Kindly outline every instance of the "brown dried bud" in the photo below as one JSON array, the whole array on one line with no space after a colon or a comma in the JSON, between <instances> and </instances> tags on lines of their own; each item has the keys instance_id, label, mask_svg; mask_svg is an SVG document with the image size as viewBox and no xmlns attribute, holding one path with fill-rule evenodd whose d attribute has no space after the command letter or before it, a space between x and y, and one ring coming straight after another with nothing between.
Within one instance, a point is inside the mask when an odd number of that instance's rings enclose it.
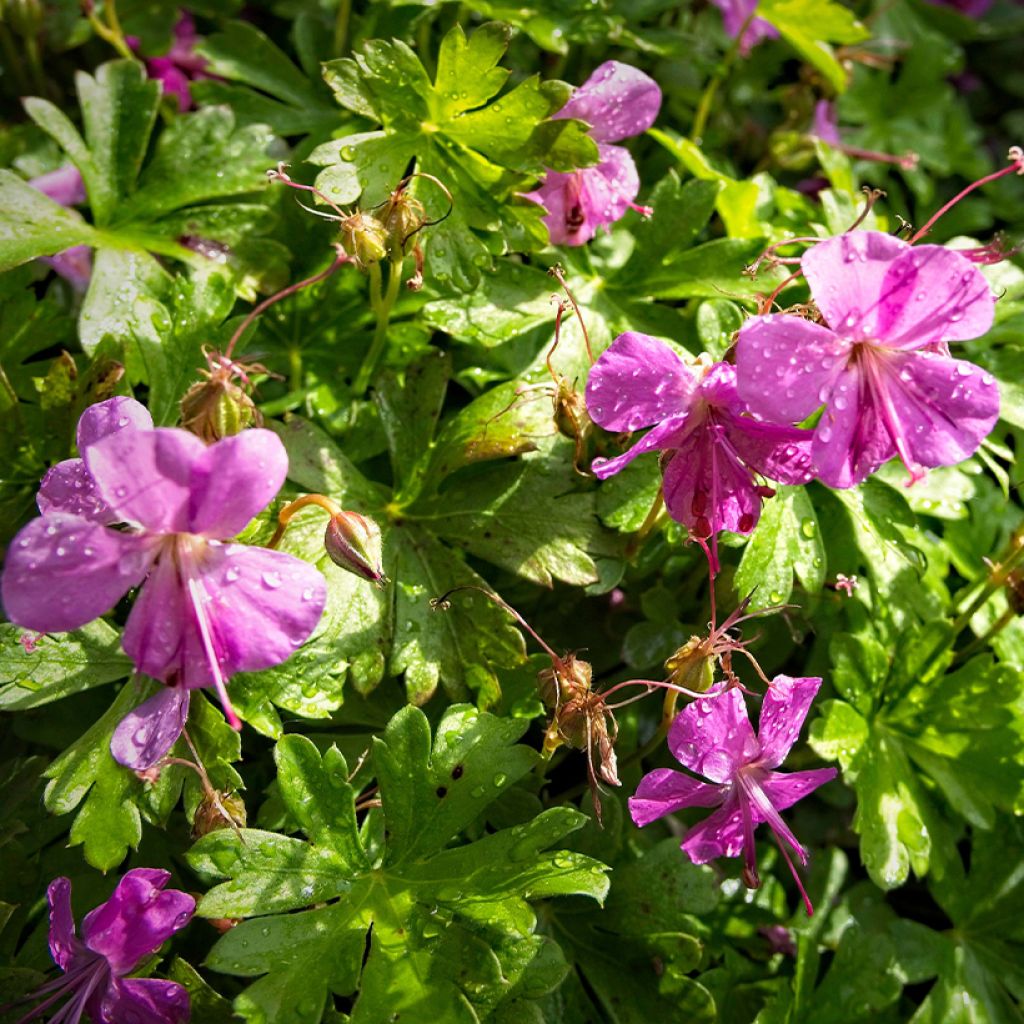
<instances>
[{"instance_id":1,"label":"brown dried bud","mask_svg":"<svg viewBox=\"0 0 1024 1024\"><path fill-rule=\"evenodd\" d=\"M218 829L244 827L247 820L245 804L241 797L235 791L217 791L209 790L203 797L196 809L192 827L192 835L195 840Z\"/></svg>"},{"instance_id":2,"label":"brown dried bud","mask_svg":"<svg viewBox=\"0 0 1024 1024\"><path fill-rule=\"evenodd\" d=\"M391 193L381 209L380 220L386 230L388 251L393 259L402 257L406 254L408 242L426 222L427 218L423 204L408 193L407 187L402 185Z\"/></svg>"},{"instance_id":3,"label":"brown dried bud","mask_svg":"<svg viewBox=\"0 0 1024 1024\"><path fill-rule=\"evenodd\" d=\"M582 443L593 431L593 423L588 413L583 395L563 377L559 380L554 400L554 417L556 426L560 433L568 439Z\"/></svg>"},{"instance_id":4,"label":"brown dried bud","mask_svg":"<svg viewBox=\"0 0 1024 1024\"><path fill-rule=\"evenodd\" d=\"M560 704L584 698L591 691L592 669L590 664L570 653L564 656L559 664L555 664L539 673L540 695L546 706L553 708Z\"/></svg>"},{"instance_id":5,"label":"brown dried bud","mask_svg":"<svg viewBox=\"0 0 1024 1024\"><path fill-rule=\"evenodd\" d=\"M387 582L382 566L382 538L380 529L372 519L350 511L342 511L333 515L329 521L325 533L325 546L328 554L336 565L380 586Z\"/></svg>"},{"instance_id":6,"label":"brown dried bud","mask_svg":"<svg viewBox=\"0 0 1024 1024\"><path fill-rule=\"evenodd\" d=\"M388 232L384 225L372 214L357 212L341 221L342 245L345 251L360 269L379 262L388 255Z\"/></svg>"},{"instance_id":7,"label":"brown dried bud","mask_svg":"<svg viewBox=\"0 0 1024 1024\"><path fill-rule=\"evenodd\" d=\"M714 679L714 667L715 657L712 640L692 635L665 663L669 678L669 682L693 691L704 692L710 687Z\"/></svg>"}]
</instances>

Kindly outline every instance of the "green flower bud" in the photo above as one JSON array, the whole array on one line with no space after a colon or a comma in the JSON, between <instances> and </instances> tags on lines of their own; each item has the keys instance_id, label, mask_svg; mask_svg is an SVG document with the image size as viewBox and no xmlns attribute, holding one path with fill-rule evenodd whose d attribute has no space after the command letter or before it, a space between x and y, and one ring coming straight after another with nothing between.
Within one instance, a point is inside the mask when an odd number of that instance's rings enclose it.
<instances>
[{"instance_id":1,"label":"green flower bud","mask_svg":"<svg viewBox=\"0 0 1024 1024\"><path fill-rule=\"evenodd\" d=\"M224 437L234 435L251 426L259 426L263 420L251 398L242 387L222 377L214 377L192 386L181 400L181 411L182 425L208 443L212 443Z\"/></svg>"},{"instance_id":2,"label":"green flower bud","mask_svg":"<svg viewBox=\"0 0 1024 1024\"><path fill-rule=\"evenodd\" d=\"M358 212L348 217L341 223L342 245L346 252L360 268L379 262L388 255L388 232L384 225L372 214Z\"/></svg>"}]
</instances>

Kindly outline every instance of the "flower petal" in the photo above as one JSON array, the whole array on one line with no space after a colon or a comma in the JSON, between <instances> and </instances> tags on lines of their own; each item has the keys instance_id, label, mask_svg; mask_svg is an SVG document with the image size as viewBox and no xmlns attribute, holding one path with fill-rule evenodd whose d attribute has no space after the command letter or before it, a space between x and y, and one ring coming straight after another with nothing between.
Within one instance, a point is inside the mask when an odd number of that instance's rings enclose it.
<instances>
[{"instance_id":1,"label":"flower petal","mask_svg":"<svg viewBox=\"0 0 1024 1024\"><path fill-rule=\"evenodd\" d=\"M83 453L86 464L96 483L99 494L123 520L140 524L148 531L159 533L188 532L193 468L202 458L207 449L199 438L183 430L162 428L153 430L123 430L87 446Z\"/></svg>"},{"instance_id":2,"label":"flower petal","mask_svg":"<svg viewBox=\"0 0 1024 1024\"><path fill-rule=\"evenodd\" d=\"M780 811L786 809L805 797L822 785L833 780L838 774L836 768L824 768L791 773L769 772L766 778L760 780L761 787L775 808Z\"/></svg>"},{"instance_id":3,"label":"flower petal","mask_svg":"<svg viewBox=\"0 0 1024 1024\"><path fill-rule=\"evenodd\" d=\"M110 745L111 754L118 763L135 771L143 771L158 763L170 750L183 731L189 711L189 692L184 686L162 686L159 692L128 713L115 728Z\"/></svg>"},{"instance_id":4,"label":"flower petal","mask_svg":"<svg viewBox=\"0 0 1024 1024\"><path fill-rule=\"evenodd\" d=\"M737 795L733 790L724 804L705 819L688 829L681 848L695 864L702 864L721 856L732 857L738 856L743 848L744 837L742 813Z\"/></svg>"},{"instance_id":5,"label":"flower petal","mask_svg":"<svg viewBox=\"0 0 1024 1024\"><path fill-rule=\"evenodd\" d=\"M618 472L639 455L656 450L674 447L677 443L680 431L684 428L687 418L687 414L670 417L651 429L642 439L621 455L611 458L597 458L591 464L591 471L602 480Z\"/></svg>"},{"instance_id":6,"label":"flower petal","mask_svg":"<svg viewBox=\"0 0 1024 1024\"><path fill-rule=\"evenodd\" d=\"M930 352L907 352L878 363L883 372L879 376L880 385L886 388L892 424L911 462L930 467L955 464L972 455L991 431L999 417L1000 395L995 380L990 374L968 361L952 359Z\"/></svg>"},{"instance_id":7,"label":"flower petal","mask_svg":"<svg viewBox=\"0 0 1024 1024\"><path fill-rule=\"evenodd\" d=\"M713 0L714 5L721 11L723 18L723 26L729 36L736 38L743 29L743 35L739 48L740 55L746 58L753 46L766 39L778 38L778 31L771 23L760 17L750 18L757 6L757 0Z\"/></svg>"},{"instance_id":8,"label":"flower petal","mask_svg":"<svg viewBox=\"0 0 1024 1024\"><path fill-rule=\"evenodd\" d=\"M83 180L76 166L70 162L62 165L54 170L29 180L28 184L41 193L63 206L68 207L85 202L86 194Z\"/></svg>"},{"instance_id":9,"label":"flower petal","mask_svg":"<svg viewBox=\"0 0 1024 1024\"><path fill-rule=\"evenodd\" d=\"M674 350L659 339L637 332L626 332L619 335L591 368L586 388L587 411L595 423L609 431L632 431L659 423L671 416L684 413L690 404L696 385L695 375Z\"/></svg>"},{"instance_id":10,"label":"flower petal","mask_svg":"<svg viewBox=\"0 0 1024 1024\"><path fill-rule=\"evenodd\" d=\"M42 262L71 284L76 291L81 292L85 291L90 283L92 272L92 248L87 245L77 245L50 256L40 258Z\"/></svg>"},{"instance_id":11,"label":"flower petal","mask_svg":"<svg viewBox=\"0 0 1024 1024\"><path fill-rule=\"evenodd\" d=\"M656 82L646 74L631 65L615 61L607 61L598 67L554 117L580 119L591 126L590 135L599 142L612 142L644 132L654 123L662 103L662 93Z\"/></svg>"},{"instance_id":12,"label":"flower petal","mask_svg":"<svg viewBox=\"0 0 1024 1024\"><path fill-rule=\"evenodd\" d=\"M236 435L226 437L207 448L192 468L188 531L219 539L233 537L273 500L284 482L288 469L288 458L283 444L276 434L267 429L248 429Z\"/></svg>"},{"instance_id":13,"label":"flower petal","mask_svg":"<svg viewBox=\"0 0 1024 1024\"><path fill-rule=\"evenodd\" d=\"M187 990L178 982L149 978L114 978L107 988L100 1005L100 1018L103 1024L185 1024L190 1018L190 998Z\"/></svg>"},{"instance_id":14,"label":"flower petal","mask_svg":"<svg viewBox=\"0 0 1024 1024\"><path fill-rule=\"evenodd\" d=\"M890 347L913 349L939 343L976 338L987 332L993 323L995 301L984 275L962 254L938 245L919 245L902 254L892 262L882 282L877 318L871 336Z\"/></svg>"},{"instance_id":15,"label":"flower petal","mask_svg":"<svg viewBox=\"0 0 1024 1024\"><path fill-rule=\"evenodd\" d=\"M821 677L793 677L778 675L772 681L763 700L761 711L758 738L761 748L759 763L773 769L783 762L796 740L812 703L822 683Z\"/></svg>"},{"instance_id":16,"label":"flower petal","mask_svg":"<svg viewBox=\"0 0 1024 1024\"><path fill-rule=\"evenodd\" d=\"M641 827L661 817L687 807L700 806L716 806L724 800L726 793L725 787L711 785L671 769L656 769L643 777L634 795L628 801L630 813L636 826Z\"/></svg>"},{"instance_id":17,"label":"flower petal","mask_svg":"<svg viewBox=\"0 0 1024 1024\"><path fill-rule=\"evenodd\" d=\"M79 450L83 453L91 445L109 436L125 430L153 430L153 421L147 408L132 398L124 396L115 397L86 407L79 420L76 432L76 439Z\"/></svg>"},{"instance_id":18,"label":"flower petal","mask_svg":"<svg viewBox=\"0 0 1024 1024\"><path fill-rule=\"evenodd\" d=\"M153 541L149 538L118 532L65 512L56 512L30 522L21 530L8 549L2 583L2 599L8 617L17 624L40 632L62 632L78 628L110 610L124 594L144 577L152 556Z\"/></svg>"},{"instance_id":19,"label":"flower petal","mask_svg":"<svg viewBox=\"0 0 1024 1024\"><path fill-rule=\"evenodd\" d=\"M65 877L58 877L51 882L46 891L50 910L49 940L49 948L54 961L62 970L67 971L73 959L84 951L84 946L75 933L75 925L71 905L71 881Z\"/></svg>"},{"instance_id":20,"label":"flower petal","mask_svg":"<svg viewBox=\"0 0 1024 1024\"><path fill-rule=\"evenodd\" d=\"M668 745L674 757L685 767L718 783L729 782L739 768L755 759L759 751L759 745L750 724L742 691L734 688L694 700L676 716L669 730Z\"/></svg>"},{"instance_id":21,"label":"flower petal","mask_svg":"<svg viewBox=\"0 0 1024 1024\"><path fill-rule=\"evenodd\" d=\"M729 442L745 464L773 481L791 485L808 483L816 474L811 459L812 431L786 426L766 423L745 416L723 421Z\"/></svg>"},{"instance_id":22,"label":"flower petal","mask_svg":"<svg viewBox=\"0 0 1024 1024\"><path fill-rule=\"evenodd\" d=\"M82 938L89 949L105 957L115 975L122 975L130 971L146 956L156 951L160 945L188 923L195 911L195 899L187 893L175 889L163 890L171 876L169 872L156 869L138 868L129 871L122 877L110 898L87 915L82 922Z\"/></svg>"},{"instance_id":23,"label":"flower petal","mask_svg":"<svg viewBox=\"0 0 1024 1024\"><path fill-rule=\"evenodd\" d=\"M855 340L879 336L877 330L884 281L894 261L911 250L909 244L891 235L875 231L852 231L824 240L810 247L801 258L801 267L810 287L812 298L833 331L845 338Z\"/></svg>"},{"instance_id":24,"label":"flower petal","mask_svg":"<svg viewBox=\"0 0 1024 1024\"><path fill-rule=\"evenodd\" d=\"M822 404L821 394L841 368L849 351L849 343L827 329L795 315L770 314L749 318L740 329L736 352L737 383L739 394L750 410L768 422L787 424L801 421Z\"/></svg>"},{"instance_id":25,"label":"flower petal","mask_svg":"<svg viewBox=\"0 0 1024 1024\"><path fill-rule=\"evenodd\" d=\"M43 478L36 499L37 507L44 516L58 512L64 512L103 525L117 522L117 517L110 508L98 495L95 484L82 459L69 459L52 466Z\"/></svg>"},{"instance_id":26,"label":"flower petal","mask_svg":"<svg viewBox=\"0 0 1024 1024\"><path fill-rule=\"evenodd\" d=\"M836 381L831 398L814 431L811 454L820 479L830 487L845 488L858 484L896 454L896 449L875 393L868 387L861 367L851 367L844 371Z\"/></svg>"},{"instance_id":27,"label":"flower petal","mask_svg":"<svg viewBox=\"0 0 1024 1024\"><path fill-rule=\"evenodd\" d=\"M307 640L319 623L326 599L326 583L321 573L311 564L288 554L263 548L232 544L213 548L200 568L201 584L210 598L209 615L225 673L265 669L283 662Z\"/></svg>"}]
</instances>

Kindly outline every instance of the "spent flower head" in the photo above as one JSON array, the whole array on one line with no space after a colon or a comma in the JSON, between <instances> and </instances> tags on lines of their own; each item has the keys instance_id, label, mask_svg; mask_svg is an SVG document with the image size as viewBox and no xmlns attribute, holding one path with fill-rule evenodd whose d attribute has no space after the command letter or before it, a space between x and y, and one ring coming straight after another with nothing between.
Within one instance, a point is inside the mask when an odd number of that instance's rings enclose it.
<instances>
[{"instance_id":1,"label":"spent flower head","mask_svg":"<svg viewBox=\"0 0 1024 1024\"><path fill-rule=\"evenodd\" d=\"M132 399L119 397L88 407L79 421L77 439L81 457L55 465L43 480L37 501L43 515L22 529L10 546L2 581L3 603L12 622L47 633L73 630L109 611L128 590L140 586L121 643L138 670L168 685L125 717L114 733L111 750L119 762L138 771L154 765L166 754L185 726L190 689L214 685L233 727L240 727L227 695L226 680L234 673L268 668L287 659L309 636L320 619L326 596L323 576L309 563L282 552L227 542L275 497L287 473L287 455L278 437L268 430L250 429L206 447L197 436L180 429L154 429L148 410Z\"/></svg>"},{"instance_id":2,"label":"spent flower head","mask_svg":"<svg viewBox=\"0 0 1024 1024\"><path fill-rule=\"evenodd\" d=\"M716 807L712 814L688 830L681 847L694 863L702 864L721 856L744 858L743 880L751 888L759 886L754 833L757 825L767 822L795 879L809 915L814 911L788 851L805 865L809 855L778 813L837 776L834 767L785 774L775 771L793 747L822 679L778 676L772 681L762 703L759 731L755 737L742 689L734 686L694 700L673 721L667 740L673 756L686 768L708 782L672 769L658 769L646 775L628 804L634 821L639 826L688 807Z\"/></svg>"},{"instance_id":3,"label":"spent flower head","mask_svg":"<svg viewBox=\"0 0 1024 1024\"><path fill-rule=\"evenodd\" d=\"M589 133L598 145L599 161L596 166L565 172L548 171L540 187L527 195L547 210L545 220L552 244L583 245L593 237L598 227L616 222L631 208L647 215L651 210L634 205L640 184L635 163L627 150L611 143L645 132L655 122L663 95L656 82L634 66L615 61L608 61L598 67L553 118L577 118L590 125Z\"/></svg>"}]
</instances>

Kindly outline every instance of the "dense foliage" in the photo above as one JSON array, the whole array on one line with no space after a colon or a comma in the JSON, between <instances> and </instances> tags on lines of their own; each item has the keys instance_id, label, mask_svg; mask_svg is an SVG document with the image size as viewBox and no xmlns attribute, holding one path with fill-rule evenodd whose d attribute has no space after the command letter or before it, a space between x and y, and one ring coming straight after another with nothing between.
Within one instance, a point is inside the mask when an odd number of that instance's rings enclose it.
<instances>
[{"instance_id":1,"label":"dense foliage","mask_svg":"<svg viewBox=\"0 0 1024 1024\"><path fill-rule=\"evenodd\" d=\"M0 0L0 543L6 550L0 635L0 1018L108 1023L433 1024L853 1024L860 1021L1005 1024L1024 1020L1024 526L1018 457L1024 426L1024 158L1023 6L1014 0L525 1L239 0Z\"/></svg>"}]
</instances>

